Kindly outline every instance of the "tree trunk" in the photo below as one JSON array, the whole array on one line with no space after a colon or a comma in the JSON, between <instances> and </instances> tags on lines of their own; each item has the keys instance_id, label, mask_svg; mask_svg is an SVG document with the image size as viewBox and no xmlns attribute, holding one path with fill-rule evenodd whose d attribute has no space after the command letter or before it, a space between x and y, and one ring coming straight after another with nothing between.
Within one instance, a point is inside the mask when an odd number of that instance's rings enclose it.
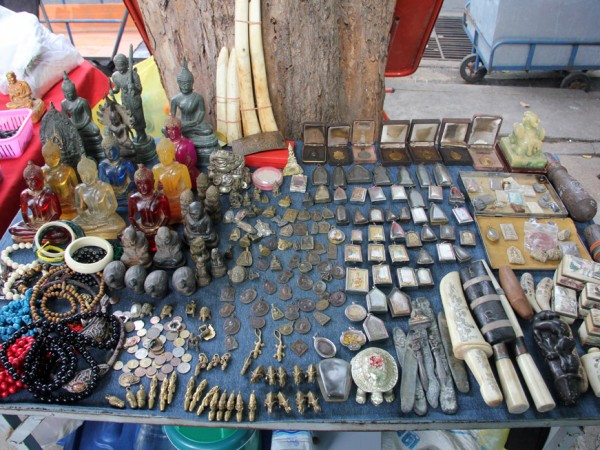
<instances>
[{"instance_id":1,"label":"tree trunk","mask_svg":"<svg viewBox=\"0 0 600 450\"><path fill-rule=\"evenodd\" d=\"M319 121L329 124L350 123L356 119L375 119L379 130L385 96L384 75L387 59L389 35L396 0L301 0L287 1L263 0L262 11L263 40L270 95L277 124L287 138L302 139L302 122ZM188 59L189 67L196 79L194 89L204 96L207 121L215 126L215 82L217 57L222 46L233 47L234 16L234 0L139 0L140 5L163 83L169 97L178 92L176 80L184 54Z\"/></svg>"}]
</instances>

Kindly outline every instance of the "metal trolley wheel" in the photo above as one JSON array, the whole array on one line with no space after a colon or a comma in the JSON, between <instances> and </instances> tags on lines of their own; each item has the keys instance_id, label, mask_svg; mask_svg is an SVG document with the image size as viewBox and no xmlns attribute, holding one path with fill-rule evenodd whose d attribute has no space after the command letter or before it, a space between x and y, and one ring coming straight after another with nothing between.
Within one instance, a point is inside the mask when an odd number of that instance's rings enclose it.
<instances>
[{"instance_id":1,"label":"metal trolley wheel","mask_svg":"<svg viewBox=\"0 0 600 450\"><path fill-rule=\"evenodd\" d=\"M588 92L591 86L591 80L586 74L582 73L570 73L563 79L560 85L561 88L572 89L576 89Z\"/></svg>"},{"instance_id":2,"label":"metal trolley wheel","mask_svg":"<svg viewBox=\"0 0 600 450\"><path fill-rule=\"evenodd\" d=\"M461 62L460 69L460 74L463 79L468 83L476 83L480 81L484 78L487 73L487 69L483 65L479 65L479 67L475 67L477 60L477 54L470 54L464 58Z\"/></svg>"}]
</instances>

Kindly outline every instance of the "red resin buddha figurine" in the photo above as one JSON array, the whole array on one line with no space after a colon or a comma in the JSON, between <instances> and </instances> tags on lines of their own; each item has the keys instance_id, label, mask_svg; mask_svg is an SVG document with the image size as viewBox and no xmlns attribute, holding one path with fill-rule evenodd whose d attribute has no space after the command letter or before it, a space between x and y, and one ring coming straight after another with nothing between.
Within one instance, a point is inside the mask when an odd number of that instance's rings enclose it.
<instances>
[{"instance_id":1,"label":"red resin buddha figurine","mask_svg":"<svg viewBox=\"0 0 600 450\"><path fill-rule=\"evenodd\" d=\"M154 188L155 182L153 172L145 167L143 164L139 164L134 176L134 181L138 191L129 197L128 208L129 221L135 228L141 231L145 234L151 249L155 251L155 237L158 230L161 226L166 226L169 222L171 214L168 200L166 196Z\"/></svg>"},{"instance_id":2,"label":"red resin buddha figurine","mask_svg":"<svg viewBox=\"0 0 600 450\"><path fill-rule=\"evenodd\" d=\"M176 161L186 166L189 171L192 184L192 189L196 191L196 179L200 172L196 166L197 160L197 156L194 144L191 140L182 135L182 124L180 118L169 116L165 123L165 131L169 139L175 146L176 151L175 156Z\"/></svg>"},{"instance_id":3,"label":"red resin buddha figurine","mask_svg":"<svg viewBox=\"0 0 600 450\"><path fill-rule=\"evenodd\" d=\"M61 209L59 200L57 195L46 186L42 168L29 161L28 166L23 170L23 175L27 185L27 189L23 190L20 196L20 204L23 220L12 226L8 230L15 242L33 242L37 230L44 224L51 221L58 220L61 214Z\"/></svg>"}]
</instances>

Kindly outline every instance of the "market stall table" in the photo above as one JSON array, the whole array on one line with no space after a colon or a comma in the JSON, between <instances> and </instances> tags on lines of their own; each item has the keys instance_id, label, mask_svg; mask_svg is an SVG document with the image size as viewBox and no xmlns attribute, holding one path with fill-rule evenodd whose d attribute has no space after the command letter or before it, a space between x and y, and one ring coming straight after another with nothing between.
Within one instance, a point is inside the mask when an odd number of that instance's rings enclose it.
<instances>
[{"instance_id":1,"label":"market stall table","mask_svg":"<svg viewBox=\"0 0 600 450\"><path fill-rule=\"evenodd\" d=\"M25 391L0 402L0 413L81 418L88 420L198 426L279 429L376 431L381 430L397 430L572 426L595 425L600 424L600 413L597 399L592 392L584 393L576 406L568 407L560 405L550 412L538 413L529 397L531 407L524 414L512 415L507 412L505 404L495 408L488 407L482 400L477 383L469 373L470 390L468 394L457 393L458 413L446 416L439 408L430 408L427 414L421 417L413 413L401 414L398 395L392 403L384 403L376 407L371 404L360 405L355 402L356 386L352 390L349 400L341 403L328 403L323 400L317 383L294 386L291 368L298 363L304 371L310 363L318 363L320 358L313 348L313 336L327 337L338 346L337 357L349 360L356 354L338 343L340 334L349 327L360 328L360 323L351 323L344 315L344 309L353 302L365 305L365 296L347 293L345 304L323 310L332 320L324 326L319 325L311 313L300 312L300 318L308 318L312 328L307 334L294 333L283 337L286 355L281 364L275 360L276 342L273 333L286 319L276 322L266 315L266 326L261 330L265 346L244 377L239 374L247 355L254 347L255 335L248 322L254 305L262 299L283 309L303 298L319 299L312 290L301 290L298 281L300 274L297 269L287 284L293 290L293 298L284 302L278 295L285 284L276 281L281 272L257 270L258 244L252 244L253 265L250 269L258 273L260 278L235 285L235 315L241 323L241 330L235 335L240 347L231 351L232 357L226 370L203 371L196 381L206 378L208 382L207 390L217 385L228 393L241 391L246 405L251 392L255 390L258 400L256 422L249 422L245 411L242 423L235 422L235 412L230 422L208 421L207 416L208 408L201 416L183 411L184 395L189 377L193 374L199 355L192 349L191 370L186 374L179 373L176 395L172 404L162 413L156 405L153 410L111 409L103 398L109 393L124 398L125 390L116 383L121 372L112 372L101 382L100 389L90 397L74 405L50 405L31 403L32 397ZM200 351L209 356L226 353L224 345L226 318L219 316L219 310L226 302L221 301L222 289L229 286L228 277L216 279L187 299L171 290L167 297L156 302L155 315L168 303L175 307L174 316L182 316L188 330L194 330L202 324L197 315L200 306L209 306L212 314L211 322L217 334L215 339L200 343ZM436 285L431 288L405 290L413 299L422 295L429 299L436 314L442 309L439 293L439 282L446 273L461 269L457 261L430 265ZM284 365L289 373L286 387L269 386L263 381L256 384L250 384L250 374L259 364L267 367ZM366 216L370 207L375 206L398 213L401 206L406 206L406 201L391 202L390 187L382 187L388 201L373 205L367 200L364 204L350 203L346 204L351 219L358 208ZM305 393L310 390L318 394L322 412L316 413L310 408L301 416L294 407L294 395L298 389ZM268 192L269 204L255 203L260 209L274 204L278 214L283 215L287 209L276 205L282 197L289 194L292 200L291 207L302 211L303 193L289 193L290 179L286 176L282 188L282 196L275 199ZM382 315L391 338L366 345L382 347L396 357L391 334L395 326L408 332L408 317L393 318L388 314ZM558 401L548 371L533 342L531 325L521 320L528 347L554 397ZM293 409L289 415L276 406L270 415L263 405L267 393L281 391L287 396ZM220 234L219 248L223 251L233 244L233 261L226 261L229 269L243 251L237 243L230 242L228 238L235 225L222 223L218 227ZM150 301L149 297L122 290L112 294L120 297L120 302L111 309L125 311L135 302ZM476 232L475 224L458 225L447 202L449 189L445 187L443 208L457 232L466 229ZM343 245L349 243L351 230L358 227L350 225L337 227L346 233L346 240L338 249L336 262L344 267ZM328 293L344 290L345 280L334 278L326 283ZM274 251L285 270L295 250ZM299 339L308 345L308 350L301 358L292 351L292 344ZM191 319L185 315L185 307L189 299L197 299L196 318ZM485 258L481 237L477 237L477 247L470 247L474 260ZM242 293L250 288L257 290L256 298L248 304L242 303ZM331 204L309 206L309 213L322 212L326 206L334 212L337 205ZM266 280L274 281L277 290L269 296L262 285ZM305 274L315 283L320 279L316 265ZM411 261L407 265L415 268L418 249L408 249ZM471 168L457 167L451 169L453 184L458 185L458 171ZM312 236L327 249L327 233ZM277 238L280 230L272 220L258 217L268 223ZM123 351L119 360L125 364L135 356ZM367 228L363 226L364 240L361 245L365 256L367 247ZM432 255L436 255L435 242L423 244ZM402 223L404 230L420 230L420 226ZM393 181L397 180L398 168L388 168ZM315 166L304 166L305 173L310 179ZM548 271L535 272L536 279L553 274ZM348 185L348 194L356 187L368 187L372 184ZM0 243L6 247L11 241L6 234ZM145 376L142 380L147 392L151 381ZM228 209L226 196L222 201L223 213ZM174 343L167 341L165 350L172 351ZM298 235L283 239L299 243ZM148 317L143 320L146 330L151 326ZM416 181L415 166L408 168ZM390 223L384 223L385 231L388 237ZM314 196L315 188L309 180L310 192ZM333 168L325 165L331 179ZM358 266L370 269L371 264L365 263ZM303 261L308 253L299 251ZM245 219L254 225L256 219ZM393 391L398 394L398 383ZM439 238L439 229L434 227L435 231ZM271 236L259 242L264 244ZM302 145L297 145L299 155ZM335 225L335 219L327 221Z\"/></svg>"}]
</instances>

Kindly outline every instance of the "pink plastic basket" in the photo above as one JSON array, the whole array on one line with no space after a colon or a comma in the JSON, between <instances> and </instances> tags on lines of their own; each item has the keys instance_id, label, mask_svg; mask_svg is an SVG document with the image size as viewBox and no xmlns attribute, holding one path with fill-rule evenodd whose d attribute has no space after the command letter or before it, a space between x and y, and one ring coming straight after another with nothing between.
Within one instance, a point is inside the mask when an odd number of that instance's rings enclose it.
<instances>
[{"instance_id":1,"label":"pink plastic basket","mask_svg":"<svg viewBox=\"0 0 600 450\"><path fill-rule=\"evenodd\" d=\"M17 158L21 156L27 147L33 133L32 114L32 110L28 109L16 109L14 110L6 110L0 111L0 129L5 131L18 129L17 133L11 137L6 139L0 139L0 159L8 159Z\"/></svg>"}]
</instances>

